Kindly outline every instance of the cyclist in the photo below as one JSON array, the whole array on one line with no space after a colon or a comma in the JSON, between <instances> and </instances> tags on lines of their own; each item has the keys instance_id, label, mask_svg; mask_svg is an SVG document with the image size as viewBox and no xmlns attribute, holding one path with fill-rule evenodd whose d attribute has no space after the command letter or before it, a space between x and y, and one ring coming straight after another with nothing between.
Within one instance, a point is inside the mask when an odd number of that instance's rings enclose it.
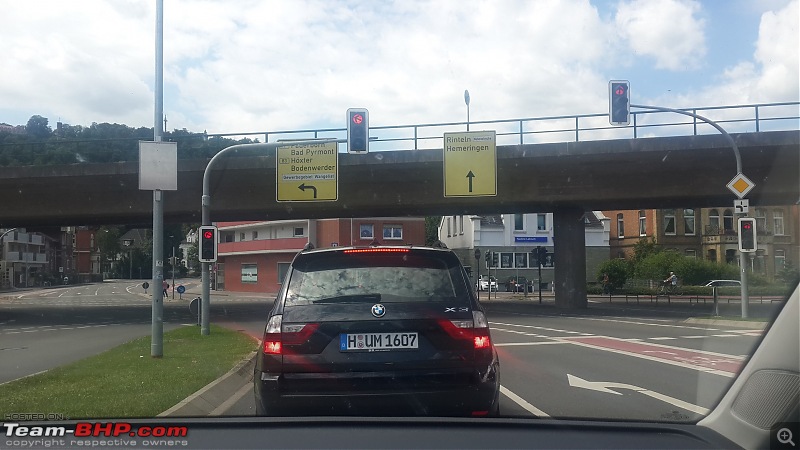
<instances>
[{"instance_id":1,"label":"cyclist","mask_svg":"<svg viewBox=\"0 0 800 450\"><path fill-rule=\"evenodd\" d=\"M663 281L663 290L666 291L675 291L675 290L677 286L677 277L673 271L671 271L668 277L664 280Z\"/></svg>"}]
</instances>

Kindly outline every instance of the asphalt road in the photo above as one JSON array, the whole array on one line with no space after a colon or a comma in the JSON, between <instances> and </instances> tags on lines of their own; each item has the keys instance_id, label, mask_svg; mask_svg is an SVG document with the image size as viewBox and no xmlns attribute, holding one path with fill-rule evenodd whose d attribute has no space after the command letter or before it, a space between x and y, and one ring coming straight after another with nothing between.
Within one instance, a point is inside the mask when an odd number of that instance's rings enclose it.
<instances>
[{"instance_id":1,"label":"asphalt road","mask_svg":"<svg viewBox=\"0 0 800 450\"><path fill-rule=\"evenodd\" d=\"M97 354L139 337L150 335L152 318L151 291L146 294L139 281L120 280L92 284L0 293L0 384L37 373ZM257 336L255 324L264 320L252 320L253 326L246 330L237 324L240 319L263 318L267 307L273 301L265 297L233 297L213 293L212 321ZM176 292L174 301L171 296L164 303L164 332L185 324L196 324L196 317L189 312L188 304L193 295L192 290L199 291L196 280L185 280L189 291L181 298ZM170 348L164 348L165 355Z\"/></svg>"},{"instance_id":2,"label":"asphalt road","mask_svg":"<svg viewBox=\"0 0 800 450\"><path fill-rule=\"evenodd\" d=\"M686 323L688 317L709 315L712 306L678 301L654 303L627 303L617 298L612 304L602 299L591 300L589 310L567 312L555 308L550 297L541 306L536 299L510 299L501 293L500 300L483 300L501 362L501 415L534 417L568 417L682 421L697 418L713 407L759 340L763 331L740 324L715 325ZM138 282L118 281L99 284L0 295L0 383L52 368L112 348L119 344L150 333L150 302ZM272 303L272 297L212 292L212 322L259 337L263 331L265 315ZM197 321L188 311L188 302L198 290L195 279L185 281L189 291L182 300L165 301L165 329ZM222 414L239 416L254 415L252 384L247 382L231 395L232 406ZM780 304L750 305L753 315L770 316ZM734 315L738 305L725 306Z\"/></svg>"}]
</instances>

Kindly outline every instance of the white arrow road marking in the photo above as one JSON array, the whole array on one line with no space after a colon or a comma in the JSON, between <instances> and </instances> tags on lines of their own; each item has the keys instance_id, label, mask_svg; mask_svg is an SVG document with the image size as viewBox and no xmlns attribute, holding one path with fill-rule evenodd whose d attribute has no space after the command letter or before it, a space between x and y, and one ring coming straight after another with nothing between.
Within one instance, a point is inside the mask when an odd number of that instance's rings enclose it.
<instances>
[{"instance_id":1,"label":"white arrow road marking","mask_svg":"<svg viewBox=\"0 0 800 450\"><path fill-rule=\"evenodd\" d=\"M567 375L570 386L618 395L622 394L609 388L632 390L670 404L677 407L702 415L708 415L709 409L696 405L653 391L629 384L599 381L593 382L585 380L579 377L568 374Z\"/></svg>"}]
</instances>

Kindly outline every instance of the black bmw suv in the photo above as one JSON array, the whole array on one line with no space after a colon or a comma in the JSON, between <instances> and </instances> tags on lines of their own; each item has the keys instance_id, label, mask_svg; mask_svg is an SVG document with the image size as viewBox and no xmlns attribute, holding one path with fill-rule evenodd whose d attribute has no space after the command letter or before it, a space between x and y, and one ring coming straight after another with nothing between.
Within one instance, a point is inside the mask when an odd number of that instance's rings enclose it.
<instances>
[{"instance_id":1,"label":"black bmw suv","mask_svg":"<svg viewBox=\"0 0 800 450\"><path fill-rule=\"evenodd\" d=\"M456 255L445 248L374 246L365 248L338 248L301 251L294 259L284 281L283 287L269 314L254 374L256 408L258 415L455 415L476 416L497 415L499 407L499 363L483 309L476 299L467 275Z\"/></svg>"}]
</instances>

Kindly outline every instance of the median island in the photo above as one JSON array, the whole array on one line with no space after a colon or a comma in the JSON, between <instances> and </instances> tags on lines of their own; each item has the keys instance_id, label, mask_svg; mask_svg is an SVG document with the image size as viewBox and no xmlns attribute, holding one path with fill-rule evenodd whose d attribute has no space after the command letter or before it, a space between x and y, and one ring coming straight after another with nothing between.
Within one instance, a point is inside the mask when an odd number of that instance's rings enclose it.
<instances>
[{"instance_id":1,"label":"median island","mask_svg":"<svg viewBox=\"0 0 800 450\"><path fill-rule=\"evenodd\" d=\"M137 339L100 354L35 375L0 385L0 417L11 415L60 415L67 419L100 418L126 418L131 417L152 418L224 374L254 350L257 344L250 336L212 324L210 336L201 336L197 326L186 326L163 334L164 357L154 358L150 357L151 336Z\"/></svg>"}]
</instances>

